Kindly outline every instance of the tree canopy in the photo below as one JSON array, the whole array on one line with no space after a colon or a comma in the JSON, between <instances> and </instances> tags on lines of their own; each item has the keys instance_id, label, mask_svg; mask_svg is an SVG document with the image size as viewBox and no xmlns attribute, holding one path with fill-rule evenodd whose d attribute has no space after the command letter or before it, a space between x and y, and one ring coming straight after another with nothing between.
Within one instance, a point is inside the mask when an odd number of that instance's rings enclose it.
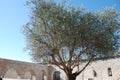
<instances>
[{"instance_id":1,"label":"tree canopy","mask_svg":"<svg viewBox=\"0 0 120 80\"><path fill-rule=\"evenodd\" d=\"M116 55L115 51L116 52L117 52L119 47L119 36L115 33L119 30L120 26L120 22L119 15L113 8L104 8L98 11L94 12L87 11L83 8L81 7L77 8L73 6L66 6L64 2L60 3L57 3L53 0L48 1L46 0L33 0L29 2L32 4L32 10L31 19L24 27L24 33L26 37L27 43L27 49L30 50L31 56L32 54L33 59L41 63L46 63L58 66L61 69L67 74L69 80L75 80L76 76L80 74L88 65L90 62L96 59L105 59ZM82 61L86 61L86 65L81 69L79 69L79 67ZM78 70L74 73L72 72L75 67L78 67Z\"/></svg>"}]
</instances>

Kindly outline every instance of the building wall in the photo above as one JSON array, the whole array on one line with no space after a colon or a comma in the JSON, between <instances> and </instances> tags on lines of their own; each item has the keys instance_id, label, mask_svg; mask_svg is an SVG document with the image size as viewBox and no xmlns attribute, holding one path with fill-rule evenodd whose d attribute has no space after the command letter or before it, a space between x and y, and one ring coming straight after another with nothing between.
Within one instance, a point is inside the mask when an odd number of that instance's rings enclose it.
<instances>
[{"instance_id":1,"label":"building wall","mask_svg":"<svg viewBox=\"0 0 120 80\"><path fill-rule=\"evenodd\" d=\"M120 80L120 58L116 58L118 59L112 59L103 61L99 61L101 60L91 63L79 76L78 74L77 80ZM60 77L61 75L62 80L67 80L66 77L65 73L58 68L59 67L54 66L54 67L56 70L61 72ZM108 68L111 68L112 76L109 76L108 73ZM94 76L94 70L96 72L96 76ZM83 67L84 63L83 65L80 65L80 67Z\"/></svg>"},{"instance_id":2,"label":"building wall","mask_svg":"<svg viewBox=\"0 0 120 80\"><path fill-rule=\"evenodd\" d=\"M48 67L44 65L32 63L17 61L4 59L0 59L0 76L4 78L12 78L17 79L15 78L26 79L39 80L43 80L43 77L40 76L48 76L47 72L48 74ZM44 75L43 73L44 71Z\"/></svg>"},{"instance_id":3,"label":"building wall","mask_svg":"<svg viewBox=\"0 0 120 80\"><path fill-rule=\"evenodd\" d=\"M113 59L105 61L100 61L94 62L89 65L84 72L83 76L84 74L84 80L88 80L88 78L93 78L93 80L118 80L120 77L120 65L119 61L120 63L120 58L116 59ZM110 76L109 76L108 72L109 74L109 70L107 69L111 68L112 75ZM97 74L97 75L95 78L93 71L94 70L95 70Z\"/></svg>"},{"instance_id":4,"label":"building wall","mask_svg":"<svg viewBox=\"0 0 120 80\"><path fill-rule=\"evenodd\" d=\"M65 73L60 69L56 66L46 65L32 63L17 61L4 59L0 59L0 76L4 78L8 78L21 79L38 80L53 80L53 76L56 71L59 71L60 72L60 76L61 80L67 80L67 77ZM101 60L91 63L77 78L77 80L120 80L120 58L116 58L118 59L112 59L104 61L99 61ZM109 76L108 73L108 68L111 68L112 76ZM79 66L82 67L83 67L85 63L81 65ZM96 76L94 76L94 71L96 72ZM75 68L74 71L76 70Z\"/></svg>"}]
</instances>

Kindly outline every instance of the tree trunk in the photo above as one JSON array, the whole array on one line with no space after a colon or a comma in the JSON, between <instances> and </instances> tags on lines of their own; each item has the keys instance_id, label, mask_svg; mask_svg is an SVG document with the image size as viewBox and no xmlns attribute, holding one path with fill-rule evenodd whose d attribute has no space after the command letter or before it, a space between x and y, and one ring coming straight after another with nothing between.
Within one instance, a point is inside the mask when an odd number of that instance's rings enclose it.
<instances>
[{"instance_id":1,"label":"tree trunk","mask_svg":"<svg viewBox=\"0 0 120 80\"><path fill-rule=\"evenodd\" d=\"M76 80L76 78L74 77L69 77L69 79L67 80Z\"/></svg>"},{"instance_id":2,"label":"tree trunk","mask_svg":"<svg viewBox=\"0 0 120 80\"><path fill-rule=\"evenodd\" d=\"M77 74L78 73L72 73L74 74L69 74L68 76L68 80L76 80Z\"/></svg>"}]
</instances>

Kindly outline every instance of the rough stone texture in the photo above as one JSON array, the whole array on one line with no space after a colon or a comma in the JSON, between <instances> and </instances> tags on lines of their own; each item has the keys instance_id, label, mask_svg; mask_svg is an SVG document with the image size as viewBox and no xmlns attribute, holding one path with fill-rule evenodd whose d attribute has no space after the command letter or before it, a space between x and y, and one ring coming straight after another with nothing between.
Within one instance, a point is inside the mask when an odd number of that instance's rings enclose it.
<instances>
[{"instance_id":1,"label":"rough stone texture","mask_svg":"<svg viewBox=\"0 0 120 80\"><path fill-rule=\"evenodd\" d=\"M92 78L94 80L118 80L120 77L120 58L116 58L118 59L112 59L105 61L99 61L91 63L91 65L87 67L85 71L83 73L84 76L83 77L84 79L82 80L88 80L88 78ZM111 68L112 74L112 76L109 76L108 73L108 68ZM95 76L94 78L93 70L95 70L97 74L96 78Z\"/></svg>"},{"instance_id":2,"label":"rough stone texture","mask_svg":"<svg viewBox=\"0 0 120 80\"><path fill-rule=\"evenodd\" d=\"M118 59L113 59L102 61L101 60L91 63L77 78L77 80L120 80L120 58L116 58ZM67 80L67 78L63 71L62 72L59 68L55 67L54 68L62 73L60 75L62 79L63 80ZM111 68L112 74L112 76L109 76L108 73L108 68ZM93 70L95 70L97 74L97 75L95 78ZM80 65L81 68L83 65Z\"/></svg>"},{"instance_id":3,"label":"rough stone texture","mask_svg":"<svg viewBox=\"0 0 120 80\"><path fill-rule=\"evenodd\" d=\"M0 59L0 76L4 77L5 78L16 78L27 79L31 79L35 80L33 79L39 80L43 80L43 76L48 76L47 72L48 74L48 67L44 65L40 64L31 63L18 61L4 59ZM44 71L44 75L43 73Z\"/></svg>"},{"instance_id":4,"label":"rough stone texture","mask_svg":"<svg viewBox=\"0 0 120 80\"><path fill-rule=\"evenodd\" d=\"M45 65L33 63L24 62L11 60L5 59L0 59L0 76L4 77L5 78L10 78L19 79L17 78L23 79L40 80L53 80L53 76L55 71L59 71L60 72L60 76L61 80L67 80L67 77L65 73L57 67L55 66ZM77 80L120 80L120 58L116 58L118 59L112 59L104 61L99 61L101 60L91 63L77 78ZM108 68L111 68L112 74L112 76L109 76L108 73ZM97 74L97 75L95 78L93 71L94 70L95 70ZM83 67L85 63L82 65L79 66L82 67ZM75 68L74 71L76 70Z\"/></svg>"}]
</instances>

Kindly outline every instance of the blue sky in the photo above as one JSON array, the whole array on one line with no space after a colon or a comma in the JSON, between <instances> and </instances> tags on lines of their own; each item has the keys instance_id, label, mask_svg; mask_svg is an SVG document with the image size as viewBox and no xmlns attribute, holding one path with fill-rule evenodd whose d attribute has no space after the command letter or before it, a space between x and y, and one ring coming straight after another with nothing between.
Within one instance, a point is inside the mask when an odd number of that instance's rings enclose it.
<instances>
[{"instance_id":1,"label":"blue sky","mask_svg":"<svg viewBox=\"0 0 120 80\"><path fill-rule=\"evenodd\" d=\"M30 14L29 8L25 6L25 4L26 0L0 0L0 58L3 58L16 60L23 61L32 62L31 58L28 53L24 51L25 46L26 44L24 35L22 34L22 30L21 30L24 24L26 24L29 20L28 14L29 16ZM74 1L76 0L71 0L71 2L74 6L78 6L81 5L85 7L87 9L85 10L93 11L101 9L99 8L108 7L115 6L115 10L119 12L120 12L120 0L78 0Z\"/></svg>"},{"instance_id":2,"label":"blue sky","mask_svg":"<svg viewBox=\"0 0 120 80\"><path fill-rule=\"evenodd\" d=\"M26 61L31 61L30 58L30 57L23 49L25 46L25 42L24 37L22 33L22 27L29 19L28 14L29 16L29 9L25 6L24 5L26 1L24 0L0 0L0 58L4 58L17 60Z\"/></svg>"}]
</instances>

